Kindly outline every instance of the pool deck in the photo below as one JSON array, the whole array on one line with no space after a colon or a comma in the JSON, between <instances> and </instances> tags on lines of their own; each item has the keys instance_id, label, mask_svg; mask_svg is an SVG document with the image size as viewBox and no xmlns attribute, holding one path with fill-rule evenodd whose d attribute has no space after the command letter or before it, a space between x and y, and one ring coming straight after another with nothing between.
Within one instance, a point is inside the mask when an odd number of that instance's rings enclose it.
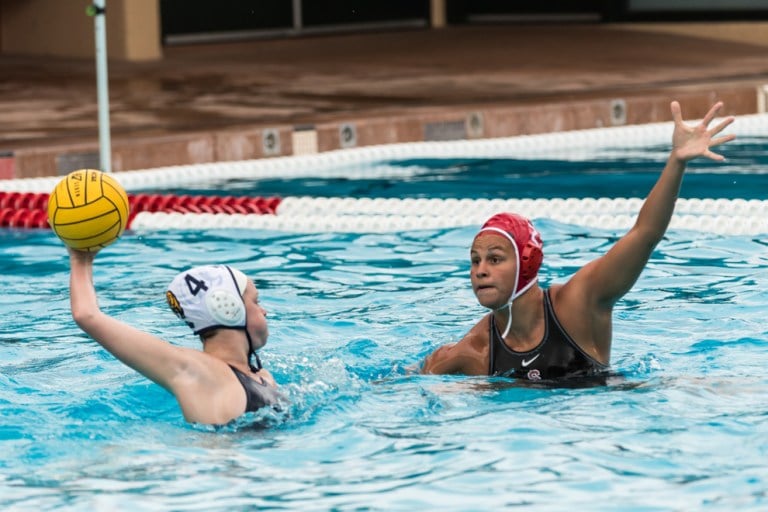
<instances>
[{"instance_id":1,"label":"pool deck","mask_svg":"<svg viewBox=\"0 0 768 512\"><path fill-rule=\"evenodd\" d=\"M686 118L701 117L715 99L726 102L725 114L743 115L763 111L768 73L767 46L625 29L617 25L467 26L433 30L413 30L166 47L162 61L144 62L109 61L110 125L113 171L302 154L386 143L497 137L670 120L669 101L680 100ZM0 113L0 178L54 176L78 168L100 166L95 60L0 55Z\"/></svg>"}]
</instances>

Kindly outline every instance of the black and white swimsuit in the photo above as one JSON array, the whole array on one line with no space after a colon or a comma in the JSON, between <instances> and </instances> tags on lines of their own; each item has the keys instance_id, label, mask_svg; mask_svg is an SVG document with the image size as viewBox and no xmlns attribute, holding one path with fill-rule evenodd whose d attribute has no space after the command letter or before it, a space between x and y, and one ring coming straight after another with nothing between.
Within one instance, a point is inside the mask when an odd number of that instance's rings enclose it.
<instances>
[{"instance_id":1,"label":"black and white swimsuit","mask_svg":"<svg viewBox=\"0 0 768 512\"><path fill-rule=\"evenodd\" d=\"M510 377L534 381L558 379L565 377L580 376L590 376L600 374L609 367L599 362L584 352L571 338L560 324L554 312L549 294L549 288L544 293L545 332L542 340L533 350L526 352L513 351L505 343L494 321L493 315L490 316L490 354L489 375Z\"/></svg>"},{"instance_id":2,"label":"black and white swimsuit","mask_svg":"<svg viewBox=\"0 0 768 512\"><path fill-rule=\"evenodd\" d=\"M280 394L275 388L269 385L261 383L253 379L233 366L229 365L241 384L245 391L247 400L245 412L252 412L267 406L278 406Z\"/></svg>"}]
</instances>

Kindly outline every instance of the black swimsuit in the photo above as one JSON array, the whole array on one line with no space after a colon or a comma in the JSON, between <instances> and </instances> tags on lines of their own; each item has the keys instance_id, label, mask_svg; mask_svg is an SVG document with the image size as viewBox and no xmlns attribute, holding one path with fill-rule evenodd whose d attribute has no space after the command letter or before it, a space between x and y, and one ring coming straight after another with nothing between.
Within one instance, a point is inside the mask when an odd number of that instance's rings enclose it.
<instances>
[{"instance_id":1,"label":"black swimsuit","mask_svg":"<svg viewBox=\"0 0 768 512\"><path fill-rule=\"evenodd\" d=\"M542 341L533 350L526 352L516 352L509 348L504 342L494 321L493 315L490 316L490 356L489 375L505 376L534 381L556 379L565 377L598 375L608 368L581 350L559 323L552 307L548 288L544 294L545 331Z\"/></svg>"},{"instance_id":2,"label":"black swimsuit","mask_svg":"<svg viewBox=\"0 0 768 512\"><path fill-rule=\"evenodd\" d=\"M229 365L245 390L247 400L246 405L246 412L252 412L266 406L273 406L278 405L279 392L273 387L269 385L260 383L250 377L233 366Z\"/></svg>"}]
</instances>

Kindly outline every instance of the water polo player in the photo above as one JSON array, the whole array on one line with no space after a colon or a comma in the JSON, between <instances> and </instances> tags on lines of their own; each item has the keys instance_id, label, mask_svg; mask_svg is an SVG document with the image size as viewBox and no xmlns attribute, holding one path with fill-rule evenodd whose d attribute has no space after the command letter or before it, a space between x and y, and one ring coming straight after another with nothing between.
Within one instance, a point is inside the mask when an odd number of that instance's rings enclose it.
<instances>
[{"instance_id":1,"label":"water polo player","mask_svg":"<svg viewBox=\"0 0 768 512\"><path fill-rule=\"evenodd\" d=\"M173 311L188 324L203 341L203 351L172 345L151 334L139 330L103 313L99 307L93 281L93 263L95 254L68 249L70 254L70 298L72 314L78 326L122 362L164 388L174 395L186 420L191 423L224 425L248 412L267 406L279 406L281 396L270 373L262 367L255 351L266 344L268 335L266 312L259 303L259 295L254 283L238 270L224 265L201 266L182 272L172 282L166 294L167 300Z\"/></svg>"},{"instance_id":2,"label":"water polo player","mask_svg":"<svg viewBox=\"0 0 768 512\"><path fill-rule=\"evenodd\" d=\"M735 119L728 117L708 128L723 105L719 102L712 106L702 121L697 126L689 126L683 122L679 103L671 102L671 110L674 121L671 152L662 173L644 202L633 227L602 256L582 267L566 282L543 289L539 286L537 276L543 256L543 246L540 235L527 219L510 213L501 213L490 218L475 236L471 249L471 284L479 303L490 311L458 342L440 347L427 357L422 366L422 373L445 374L500 375L536 381L597 374L607 369L610 361L613 307L634 284L669 225L687 162L700 156L722 162L723 156L712 152L710 148L734 140L734 135L717 136Z\"/></svg>"}]
</instances>

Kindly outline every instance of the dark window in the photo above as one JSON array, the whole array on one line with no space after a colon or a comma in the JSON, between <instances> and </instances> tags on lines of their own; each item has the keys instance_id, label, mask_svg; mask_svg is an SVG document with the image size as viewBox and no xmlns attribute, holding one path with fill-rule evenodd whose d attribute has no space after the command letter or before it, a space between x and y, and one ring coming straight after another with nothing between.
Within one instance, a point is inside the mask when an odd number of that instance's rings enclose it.
<instances>
[{"instance_id":1,"label":"dark window","mask_svg":"<svg viewBox=\"0 0 768 512\"><path fill-rule=\"evenodd\" d=\"M293 23L292 4L291 0L160 0L162 33L165 41L172 36L207 33L218 33L236 31L253 31L292 27Z\"/></svg>"},{"instance_id":2,"label":"dark window","mask_svg":"<svg viewBox=\"0 0 768 512\"><path fill-rule=\"evenodd\" d=\"M422 0L302 0L302 17L304 26L331 25L366 24L401 21L423 20L424 24L428 24L429 18L429 0Z\"/></svg>"}]
</instances>

